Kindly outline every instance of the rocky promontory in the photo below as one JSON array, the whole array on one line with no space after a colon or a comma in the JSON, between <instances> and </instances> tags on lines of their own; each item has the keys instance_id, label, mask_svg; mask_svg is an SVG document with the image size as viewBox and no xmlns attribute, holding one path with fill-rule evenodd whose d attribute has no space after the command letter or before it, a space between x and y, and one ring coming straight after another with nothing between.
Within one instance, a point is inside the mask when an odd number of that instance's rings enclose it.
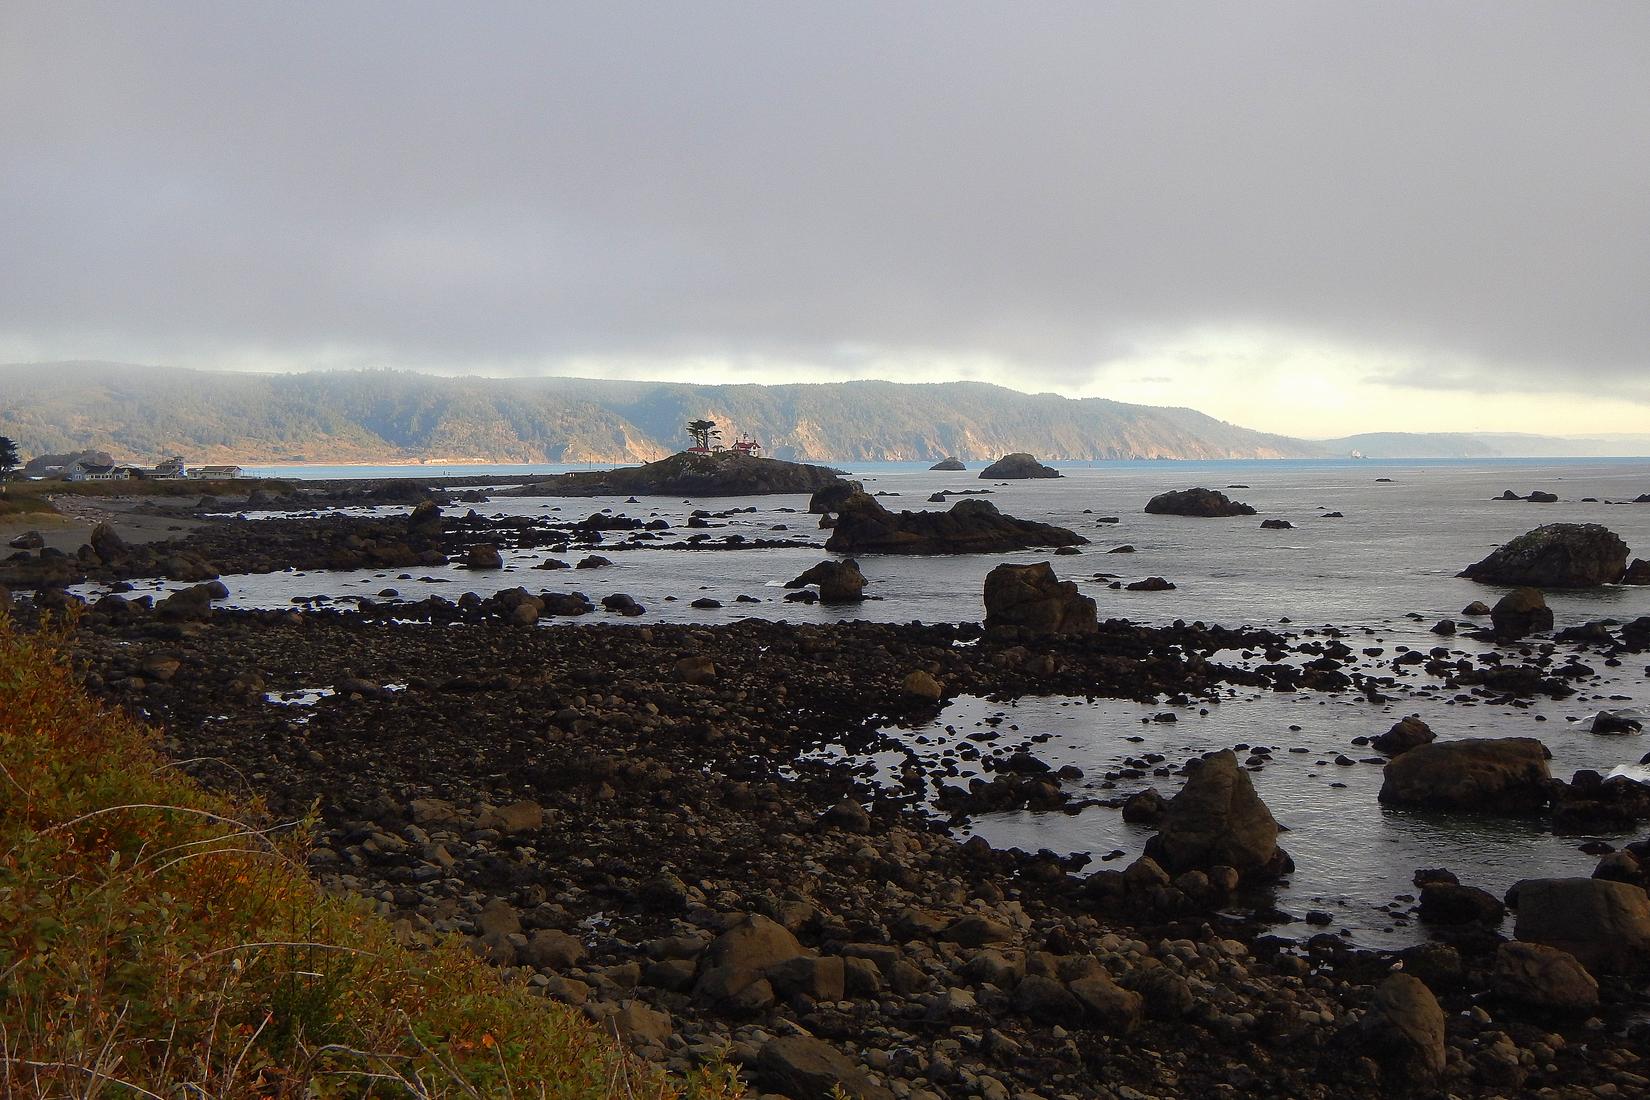
<instances>
[{"instance_id":1,"label":"rocky promontory","mask_svg":"<svg viewBox=\"0 0 1650 1100\"><path fill-rule=\"evenodd\" d=\"M1034 548L1084 545L1088 540L1065 528L1003 515L991 503L976 499L958 501L947 511L890 512L854 482L831 486L814 495L809 511L836 517L821 522L835 526L825 548L838 553L932 554L995 553Z\"/></svg>"},{"instance_id":2,"label":"rocky promontory","mask_svg":"<svg viewBox=\"0 0 1650 1100\"><path fill-rule=\"evenodd\" d=\"M607 471L575 472L539 481L511 492L513 496L598 496L617 495L691 497L741 496L812 493L839 480L839 472L827 467L752 456L729 451L704 454L684 452L636 467L623 467Z\"/></svg>"},{"instance_id":3,"label":"rocky promontory","mask_svg":"<svg viewBox=\"0 0 1650 1100\"><path fill-rule=\"evenodd\" d=\"M1620 536L1599 524L1560 523L1541 526L1504 544L1485 558L1469 566L1459 575L1482 583L1543 588L1583 588L1615 583L1622 579L1628 568L1629 548Z\"/></svg>"},{"instance_id":4,"label":"rocky promontory","mask_svg":"<svg viewBox=\"0 0 1650 1100\"><path fill-rule=\"evenodd\" d=\"M1062 476L1058 470L1042 464L1030 453L1017 452L1006 455L982 470L978 476L982 479L995 479L1002 480L1058 478Z\"/></svg>"},{"instance_id":5,"label":"rocky promontory","mask_svg":"<svg viewBox=\"0 0 1650 1100\"><path fill-rule=\"evenodd\" d=\"M1149 514L1163 514L1210 518L1254 515L1257 511L1249 505L1234 501L1221 492L1204 488L1192 488L1184 490L1166 492L1151 498L1143 510Z\"/></svg>"}]
</instances>

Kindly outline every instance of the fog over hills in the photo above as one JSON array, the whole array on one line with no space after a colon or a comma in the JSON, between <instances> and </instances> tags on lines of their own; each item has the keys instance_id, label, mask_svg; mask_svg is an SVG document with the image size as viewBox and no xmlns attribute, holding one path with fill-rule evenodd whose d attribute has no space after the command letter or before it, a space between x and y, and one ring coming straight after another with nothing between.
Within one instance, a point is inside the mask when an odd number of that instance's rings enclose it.
<instances>
[{"instance_id":1,"label":"fog over hills","mask_svg":"<svg viewBox=\"0 0 1650 1100\"><path fill-rule=\"evenodd\" d=\"M632 462L653 459L684 447L683 423L703 416L720 423L729 442L738 431L757 437L771 456L811 461L933 460L949 455L979 461L1022 450L1049 460L1343 457L1356 450L1369 458L1646 453L1650 440L1565 440L1531 436L1369 434L1317 442L1251 431L1194 411L1020 392L975 381L912 385L878 381L781 385L701 385L548 377L493 379L388 371L258 374L91 362L0 365L0 433L16 439L25 455L95 448L135 462L178 453L191 462L279 463L298 462Z\"/></svg>"}]
</instances>

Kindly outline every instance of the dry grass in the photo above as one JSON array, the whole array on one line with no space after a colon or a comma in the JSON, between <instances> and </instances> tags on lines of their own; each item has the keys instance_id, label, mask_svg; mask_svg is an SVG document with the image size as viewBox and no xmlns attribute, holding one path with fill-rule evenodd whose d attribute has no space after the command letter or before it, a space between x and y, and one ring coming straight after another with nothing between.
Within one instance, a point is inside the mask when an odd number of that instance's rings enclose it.
<instances>
[{"instance_id":1,"label":"dry grass","mask_svg":"<svg viewBox=\"0 0 1650 1100\"><path fill-rule=\"evenodd\" d=\"M164 763L149 729L88 699L75 681L60 632L24 633L0 615L0 1097L324 1098L331 1097L725 1097L739 1090L725 1067L681 1082L628 1058L579 1014L531 995L454 944L413 952L398 945L389 926L358 902L323 895L302 867L303 823L267 823L258 809L212 795Z\"/></svg>"}]
</instances>

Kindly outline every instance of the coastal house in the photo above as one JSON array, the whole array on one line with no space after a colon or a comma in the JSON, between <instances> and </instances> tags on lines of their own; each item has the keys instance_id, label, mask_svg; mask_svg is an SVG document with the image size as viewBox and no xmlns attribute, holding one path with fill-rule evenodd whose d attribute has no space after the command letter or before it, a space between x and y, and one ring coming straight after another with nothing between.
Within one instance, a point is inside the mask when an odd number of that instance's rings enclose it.
<instances>
[{"instance_id":1,"label":"coastal house","mask_svg":"<svg viewBox=\"0 0 1650 1100\"><path fill-rule=\"evenodd\" d=\"M76 482L126 480L142 476L142 472L130 465L120 464L103 465L84 462L76 462L70 466L66 472L67 481Z\"/></svg>"},{"instance_id":2,"label":"coastal house","mask_svg":"<svg viewBox=\"0 0 1650 1100\"><path fill-rule=\"evenodd\" d=\"M200 480L227 480L241 478L242 470L239 466L229 465L210 465L192 468L188 473L188 478Z\"/></svg>"},{"instance_id":3,"label":"coastal house","mask_svg":"<svg viewBox=\"0 0 1650 1100\"><path fill-rule=\"evenodd\" d=\"M158 464L154 469L152 476L158 479L180 479L185 477L185 464L181 457L174 456Z\"/></svg>"}]
</instances>

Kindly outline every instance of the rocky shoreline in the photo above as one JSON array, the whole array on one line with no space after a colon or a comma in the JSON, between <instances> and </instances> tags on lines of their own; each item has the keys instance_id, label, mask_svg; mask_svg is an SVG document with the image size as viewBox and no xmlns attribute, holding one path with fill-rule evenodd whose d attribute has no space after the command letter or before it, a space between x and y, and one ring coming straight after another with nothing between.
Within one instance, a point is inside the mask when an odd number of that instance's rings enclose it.
<instances>
[{"instance_id":1,"label":"rocky shoreline","mask_svg":"<svg viewBox=\"0 0 1650 1100\"><path fill-rule=\"evenodd\" d=\"M1602 974L1602 1000L1532 1008L1508 991L1516 974L1492 931L1393 955L1354 950L1330 934L1292 945L1228 914L1220 869L1167 872L1151 860L1082 880L1055 854L994 850L978 839L960 844L924 804L946 776L910 772L903 788L873 788L817 748L866 749L889 722L925 720L959 692L1004 699L1035 693L1195 701L1237 686L1290 690L1381 690L1334 667L1339 641L1190 625L1157 629L1110 621L1081 636L1049 637L963 625L801 627L750 620L722 627L628 625L522 628L498 598L408 622L354 612L213 612L207 599L171 615L106 601L82 616L76 645L89 687L160 724L169 751L202 780L259 796L278 820L320 809L313 871L330 887L371 897L411 944L452 932L546 996L582 1005L647 1055L679 1069L726 1049L758 1089L791 1095L1053 1097L1493 1095L1630 1096L1650 1085L1641 982ZM1038 773L1034 741L1005 732L977 746L998 776L952 805L963 815L1059 792L1058 777ZM1281 660L1301 648L1319 667Z\"/></svg>"}]
</instances>

